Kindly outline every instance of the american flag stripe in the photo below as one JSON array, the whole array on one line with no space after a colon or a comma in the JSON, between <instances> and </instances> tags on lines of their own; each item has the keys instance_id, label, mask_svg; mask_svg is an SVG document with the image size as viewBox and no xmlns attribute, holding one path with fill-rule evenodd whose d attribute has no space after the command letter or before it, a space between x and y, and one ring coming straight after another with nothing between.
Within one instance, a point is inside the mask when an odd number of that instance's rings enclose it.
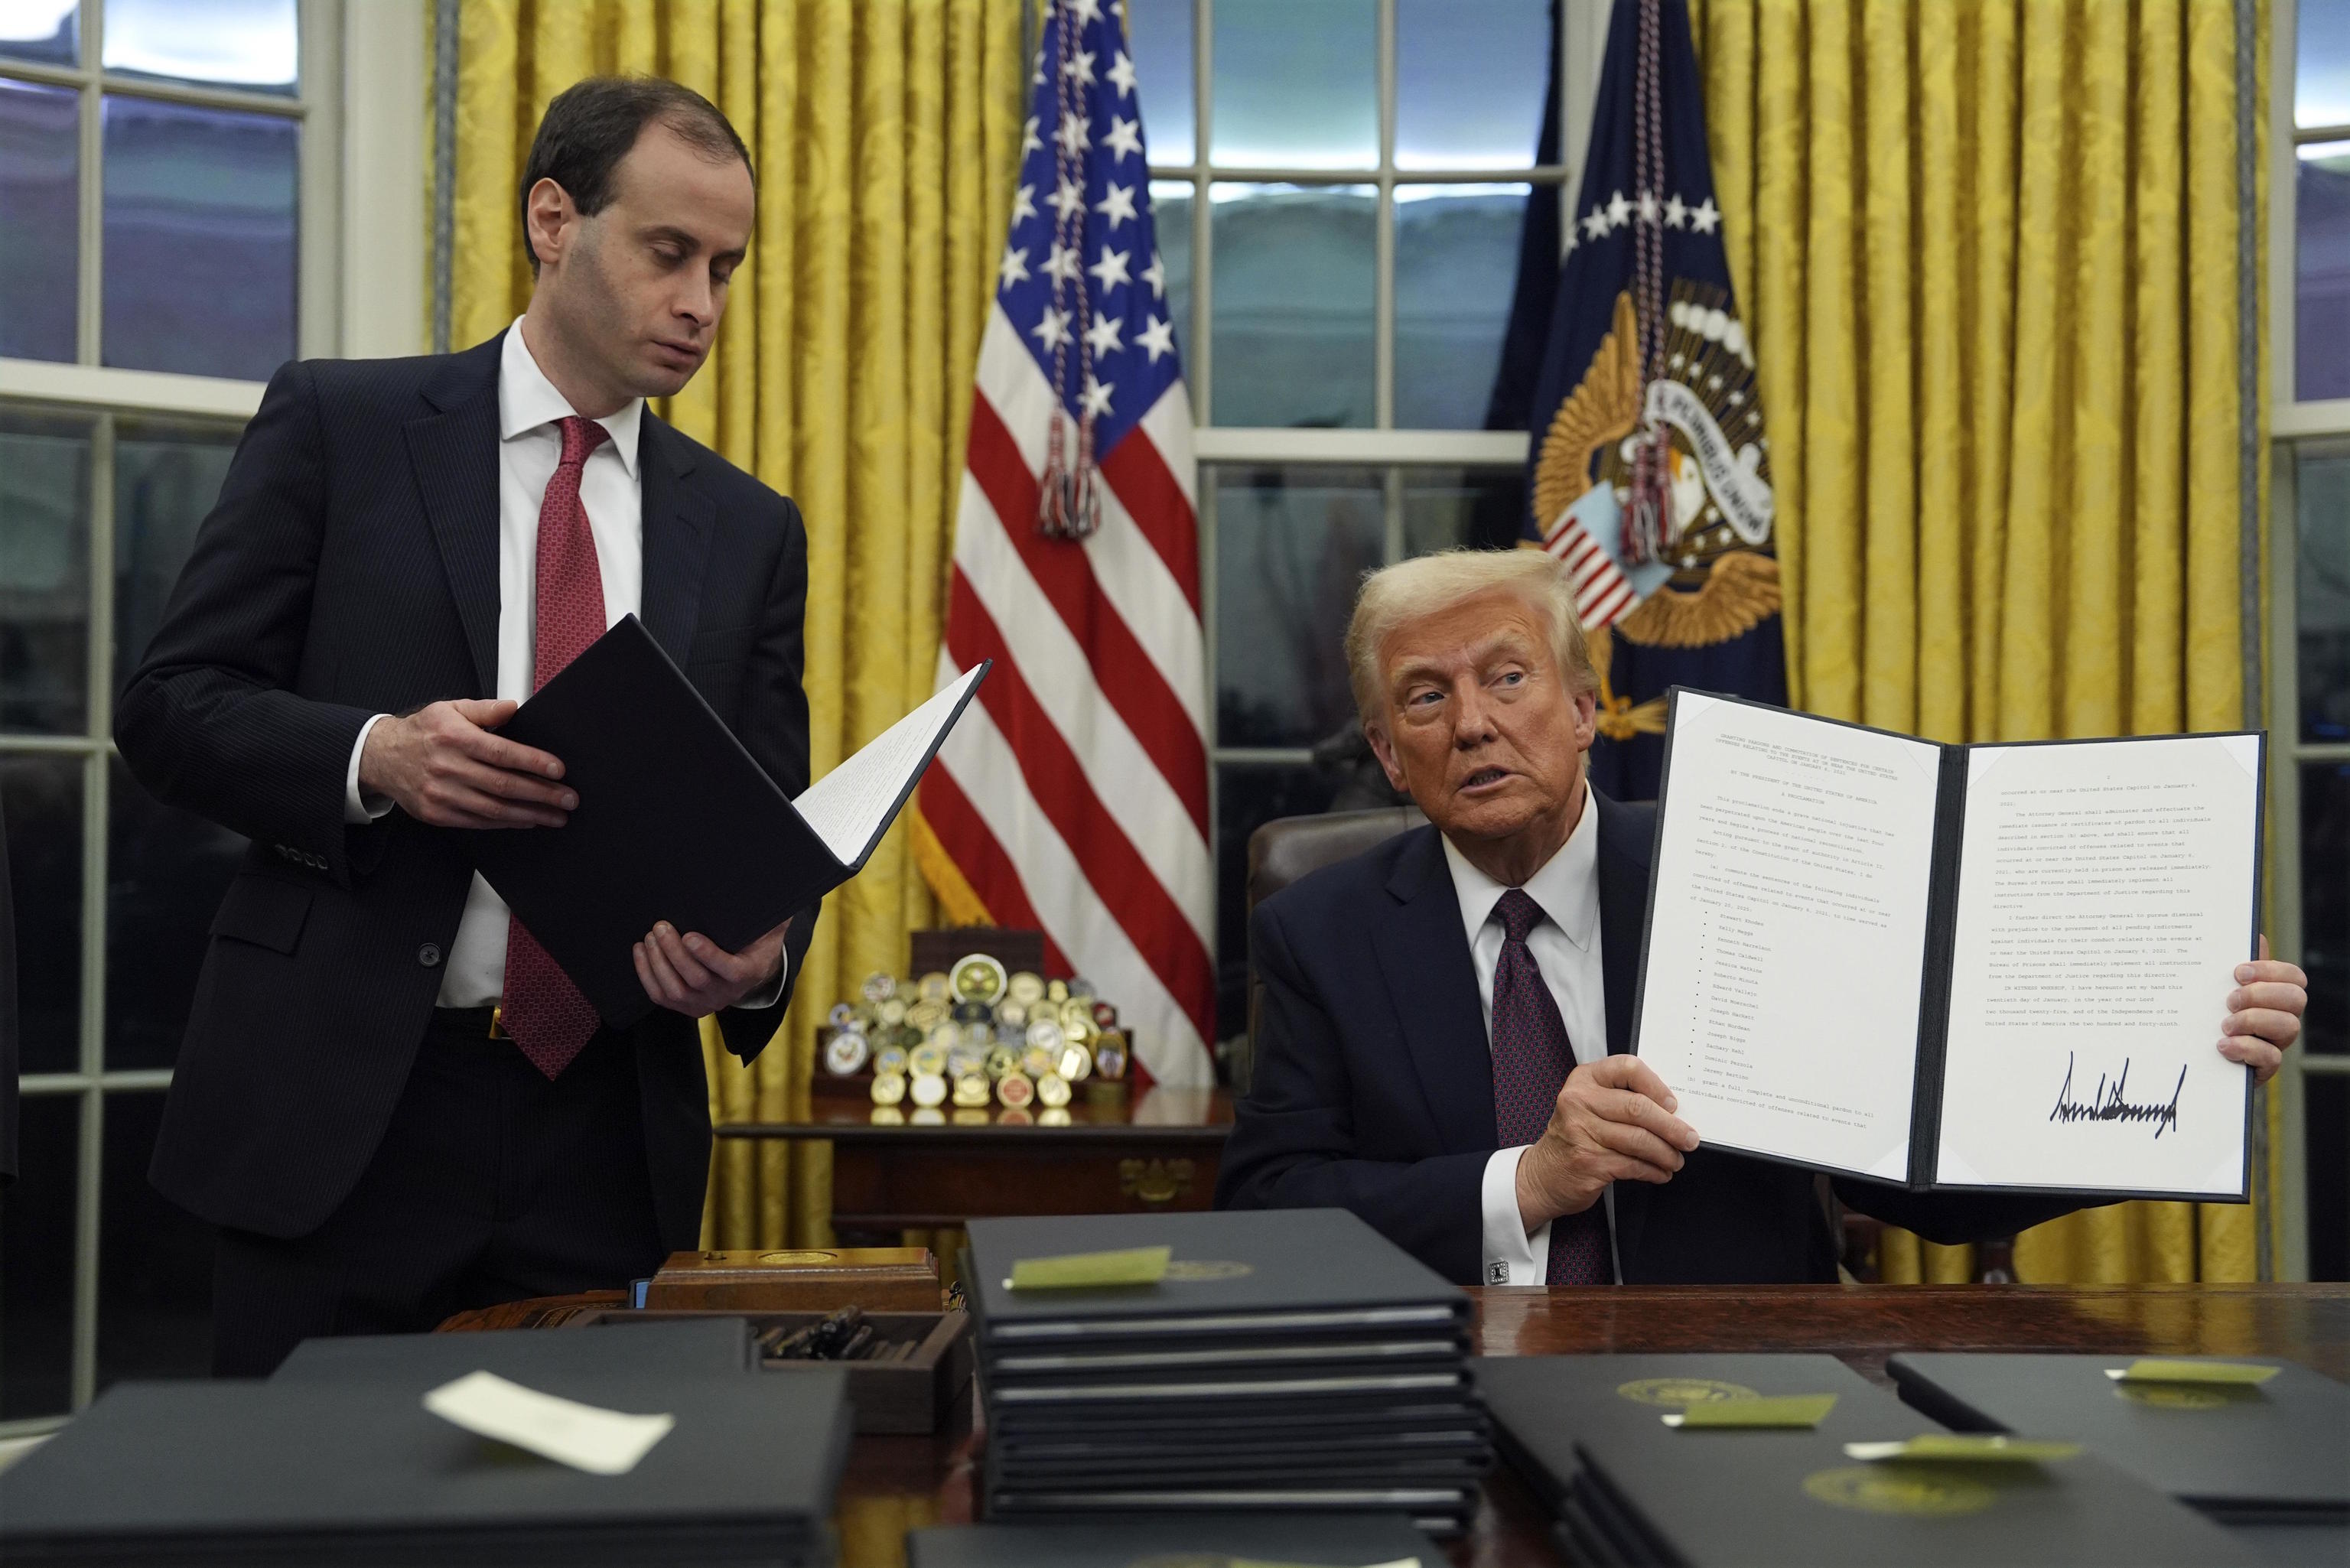
<instances>
[{"instance_id":1,"label":"american flag stripe","mask_svg":"<svg viewBox=\"0 0 2350 1568\"><path fill-rule=\"evenodd\" d=\"M991 913L1004 926L1038 930L1043 926L1014 866L948 767L936 767L926 774L922 785L921 808L924 822L934 836L957 845L969 857L957 867ZM1046 932L1043 961L1048 970L1068 970L1068 959Z\"/></svg>"}]
</instances>

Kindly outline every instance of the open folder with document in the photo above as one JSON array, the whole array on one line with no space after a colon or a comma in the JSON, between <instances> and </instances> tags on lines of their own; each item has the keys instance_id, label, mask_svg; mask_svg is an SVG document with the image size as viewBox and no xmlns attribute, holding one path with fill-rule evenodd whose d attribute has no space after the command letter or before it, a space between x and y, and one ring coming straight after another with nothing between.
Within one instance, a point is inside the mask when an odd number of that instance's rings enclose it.
<instances>
[{"instance_id":1,"label":"open folder with document","mask_svg":"<svg viewBox=\"0 0 2350 1568\"><path fill-rule=\"evenodd\" d=\"M2265 739L2258 732L1952 746L1676 688L1672 693L1633 1048L1677 1095L1679 1114L1712 1147L1924 1189L1990 1189L2241 1200L2248 1196L2251 1076L2216 1049L2236 966L2255 952Z\"/></svg>"},{"instance_id":2,"label":"open folder with document","mask_svg":"<svg viewBox=\"0 0 2350 1568\"><path fill-rule=\"evenodd\" d=\"M479 871L612 1027L628 1027L653 1010L633 967L632 946L662 919L736 952L859 871L992 666L984 662L962 675L794 799L783 793L639 623L626 616L523 704L499 733L556 755L579 802L562 828L472 833Z\"/></svg>"}]
</instances>

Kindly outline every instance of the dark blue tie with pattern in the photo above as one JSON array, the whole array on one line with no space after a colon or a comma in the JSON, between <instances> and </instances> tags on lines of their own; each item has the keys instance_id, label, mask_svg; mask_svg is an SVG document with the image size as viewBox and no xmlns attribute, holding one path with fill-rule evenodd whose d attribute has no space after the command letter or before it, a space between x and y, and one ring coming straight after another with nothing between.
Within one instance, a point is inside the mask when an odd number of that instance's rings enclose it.
<instances>
[{"instance_id":1,"label":"dark blue tie with pattern","mask_svg":"<svg viewBox=\"0 0 2350 1568\"><path fill-rule=\"evenodd\" d=\"M1560 1012L1526 943L1529 933L1546 917L1539 904L1520 888L1504 892L1494 911L1505 932L1493 984L1492 1010L1492 1055L1498 1147L1511 1147L1536 1143L1550 1121L1557 1096L1575 1060ZM1545 1277L1550 1285L1598 1285L1611 1282L1604 1198L1577 1214L1559 1217L1552 1222Z\"/></svg>"}]
</instances>

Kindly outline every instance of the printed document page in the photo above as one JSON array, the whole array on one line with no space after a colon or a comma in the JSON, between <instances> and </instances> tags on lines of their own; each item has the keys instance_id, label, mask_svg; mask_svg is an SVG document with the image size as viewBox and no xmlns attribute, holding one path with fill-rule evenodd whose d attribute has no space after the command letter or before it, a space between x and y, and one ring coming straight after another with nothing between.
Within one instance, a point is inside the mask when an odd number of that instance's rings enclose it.
<instances>
[{"instance_id":1,"label":"printed document page","mask_svg":"<svg viewBox=\"0 0 2350 1568\"><path fill-rule=\"evenodd\" d=\"M2249 1073L2216 1051L2235 967L2251 955L2260 785L2259 737L2229 735L1975 748L1970 753L1937 1183L2237 1195L2242 1186Z\"/></svg>"},{"instance_id":2,"label":"printed document page","mask_svg":"<svg viewBox=\"0 0 2350 1568\"><path fill-rule=\"evenodd\" d=\"M1906 1181L1939 753L1933 743L1684 691L1678 698L1654 882L1638 1051L1679 1097L1679 1114L1708 1144Z\"/></svg>"},{"instance_id":3,"label":"printed document page","mask_svg":"<svg viewBox=\"0 0 2350 1568\"><path fill-rule=\"evenodd\" d=\"M974 666L828 773L795 800L794 805L844 867L859 867L894 816L901 802L958 711L958 704L978 681L987 666Z\"/></svg>"}]
</instances>

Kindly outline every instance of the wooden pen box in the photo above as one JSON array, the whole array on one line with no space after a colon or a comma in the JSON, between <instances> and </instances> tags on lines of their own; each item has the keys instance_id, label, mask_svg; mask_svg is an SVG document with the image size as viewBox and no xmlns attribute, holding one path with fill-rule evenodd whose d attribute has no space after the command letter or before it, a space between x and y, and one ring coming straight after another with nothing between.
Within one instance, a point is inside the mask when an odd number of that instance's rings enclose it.
<instances>
[{"instance_id":1,"label":"wooden pen box","mask_svg":"<svg viewBox=\"0 0 2350 1568\"><path fill-rule=\"evenodd\" d=\"M867 1434L960 1433L970 1425L969 1395L973 1374L973 1352L966 1313L931 1312L868 1312L864 1321L875 1327L879 1345L912 1343L915 1348L902 1358L887 1361L764 1361L763 1373L789 1376L810 1367L837 1366L847 1371L847 1396L856 1411L855 1431ZM754 1335L781 1325L789 1332L821 1320L826 1313L749 1311L723 1314L643 1309L608 1308L580 1312L561 1323L562 1329L717 1315L741 1317Z\"/></svg>"},{"instance_id":2,"label":"wooden pen box","mask_svg":"<svg viewBox=\"0 0 2350 1568\"><path fill-rule=\"evenodd\" d=\"M672 1253L649 1283L643 1306L656 1310L717 1310L739 1312L832 1311L853 1303L872 1312L938 1312L942 1303L937 1266L927 1248L901 1248L710 1251L684 1251Z\"/></svg>"}]
</instances>

